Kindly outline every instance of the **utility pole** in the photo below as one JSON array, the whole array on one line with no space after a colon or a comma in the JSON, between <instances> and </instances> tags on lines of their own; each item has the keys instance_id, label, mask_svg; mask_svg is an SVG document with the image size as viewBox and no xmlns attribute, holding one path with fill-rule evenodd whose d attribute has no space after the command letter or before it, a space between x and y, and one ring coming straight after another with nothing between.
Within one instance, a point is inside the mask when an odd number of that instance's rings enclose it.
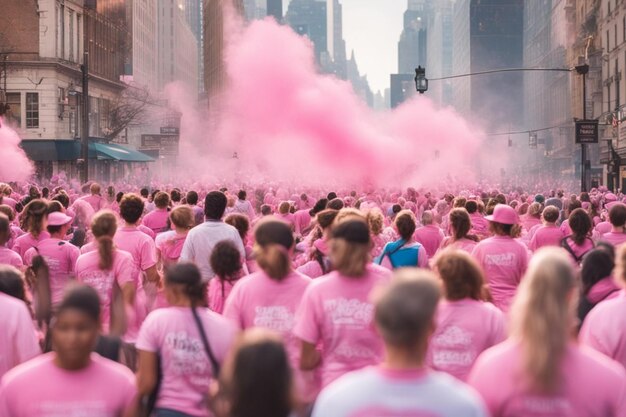
<instances>
[{"instance_id":1,"label":"utility pole","mask_svg":"<svg viewBox=\"0 0 626 417\"><path fill-rule=\"evenodd\" d=\"M582 75L583 91L583 120L587 120L587 98L586 81L586 77L589 71L589 65L587 64L575 66L575 69L579 75ZM586 179L587 169L587 151L585 143L581 143L581 192L587 192L587 183Z\"/></svg>"},{"instance_id":2,"label":"utility pole","mask_svg":"<svg viewBox=\"0 0 626 417\"><path fill-rule=\"evenodd\" d=\"M89 105L89 80L88 69L89 53L85 50L83 58L83 64L81 65L82 79L82 96L83 106L82 121L81 144L81 157L83 160L81 179L83 184L88 182L89 178L89 114L90 110Z\"/></svg>"}]
</instances>

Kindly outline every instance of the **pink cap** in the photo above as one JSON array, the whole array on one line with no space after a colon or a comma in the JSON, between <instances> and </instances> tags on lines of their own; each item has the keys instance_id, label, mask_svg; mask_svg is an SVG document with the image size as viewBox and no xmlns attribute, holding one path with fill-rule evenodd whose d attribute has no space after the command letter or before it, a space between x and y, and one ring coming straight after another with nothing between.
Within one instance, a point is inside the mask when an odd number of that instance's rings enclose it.
<instances>
[{"instance_id":1,"label":"pink cap","mask_svg":"<svg viewBox=\"0 0 626 417\"><path fill-rule=\"evenodd\" d=\"M501 204L497 204L494 209L493 215L485 217L487 221L498 223L510 225L516 225L519 221L519 217L516 211L511 207L507 205Z\"/></svg>"},{"instance_id":2,"label":"pink cap","mask_svg":"<svg viewBox=\"0 0 626 417\"><path fill-rule=\"evenodd\" d=\"M610 192L604 196L605 202L609 203L612 202L617 201L617 199L616 195Z\"/></svg>"},{"instance_id":3,"label":"pink cap","mask_svg":"<svg viewBox=\"0 0 626 417\"><path fill-rule=\"evenodd\" d=\"M72 221L72 217L70 217L63 213L59 212L53 212L48 215L48 225L51 226L62 226L71 222Z\"/></svg>"}]
</instances>

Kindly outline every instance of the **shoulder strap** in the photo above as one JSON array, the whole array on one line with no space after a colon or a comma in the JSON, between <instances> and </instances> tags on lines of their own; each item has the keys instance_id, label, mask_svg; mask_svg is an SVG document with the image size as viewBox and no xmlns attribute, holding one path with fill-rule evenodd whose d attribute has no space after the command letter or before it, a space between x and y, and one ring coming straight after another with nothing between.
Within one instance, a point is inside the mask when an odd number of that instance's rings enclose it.
<instances>
[{"instance_id":1,"label":"shoulder strap","mask_svg":"<svg viewBox=\"0 0 626 417\"><path fill-rule=\"evenodd\" d=\"M192 307L192 313L200 334L204 347L206 353L210 361L212 366L213 374L214 378L218 377L220 373L220 365L213 353L210 346L201 320L195 307Z\"/></svg>"},{"instance_id":2,"label":"shoulder strap","mask_svg":"<svg viewBox=\"0 0 626 417\"><path fill-rule=\"evenodd\" d=\"M391 257L394 254L404 247L406 243L405 241L401 241L401 244L397 247L391 251L387 252L386 250L383 256L387 256L391 264L393 269L397 268L396 267Z\"/></svg>"}]
</instances>

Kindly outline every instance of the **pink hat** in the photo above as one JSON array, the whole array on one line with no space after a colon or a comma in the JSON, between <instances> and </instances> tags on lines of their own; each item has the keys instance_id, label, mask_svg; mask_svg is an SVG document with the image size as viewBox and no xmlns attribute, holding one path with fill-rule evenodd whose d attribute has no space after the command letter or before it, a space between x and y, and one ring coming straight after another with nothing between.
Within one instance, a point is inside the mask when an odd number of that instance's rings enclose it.
<instances>
[{"instance_id":1,"label":"pink hat","mask_svg":"<svg viewBox=\"0 0 626 417\"><path fill-rule=\"evenodd\" d=\"M610 192L609 191L604 197L606 203L608 203L612 202L617 201L617 199L616 195Z\"/></svg>"},{"instance_id":2,"label":"pink hat","mask_svg":"<svg viewBox=\"0 0 626 417\"><path fill-rule=\"evenodd\" d=\"M48 225L51 226L62 226L67 224L71 222L72 218L61 212L53 212L48 215Z\"/></svg>"},{"instance_id":3,"label":"pink hat","mask_svg":"<svg viewBox=\"0 0 626 417\"><path fill-rule=\"evenodd\" d=\"M507 205L501 204L497 204L494 209L493 215L485 217L487 221L498 223L510 225L516 225L519 221L519 217L516 211L511 207Z\"/></svg>"},{"instance_id":4,"label":"pink hat","mask_svg":"<svg viewBox=\"0 0 626 417\"><path fill-rule=\"evenodd\" d=\"M618 205L625 205L621 202L617 201L612 201L614 202L610 202L606 204L605 205L606 209L610 211L612 208Z\"/></svg>"}]
</instances>

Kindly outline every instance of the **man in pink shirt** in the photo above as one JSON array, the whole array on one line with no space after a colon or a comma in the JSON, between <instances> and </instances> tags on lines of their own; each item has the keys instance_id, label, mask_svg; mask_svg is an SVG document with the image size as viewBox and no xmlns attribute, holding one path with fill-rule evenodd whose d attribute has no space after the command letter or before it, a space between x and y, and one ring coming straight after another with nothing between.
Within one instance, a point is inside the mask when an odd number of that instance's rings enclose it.
<instances>
[{"instance_id":1,"label":"man in pink shirt","mask_svg":"<svg viewBox=\"0 0 626 417\"><path fill-rule=\"evenodd\" d=\"M0 378L13 367L34 357L41 353L32 319L28 310L23 301L4 294L0 292L0 315L3 323L0 327Z\"/></svg>"},{"instance_id":2,"label":"man in pink shirt","mask_svg":"<svg viewBox=\"0 0 626 417\"><path fill-rule=\"evenodd\" d=\"M90 186L90 194L87 196L81 197L81 200L84 200L90 204L94 211L94 212L98 212L100 210L105 207L105 201L101 195L101 186L97 183L92 183Z\"/></svg>"},{"instance_id":3,"label":"man in pink shirt","mask_svg":"<svg viewBox=\"0 0 626 417\"><path fill-rule=\"evenodd\" d=\"M445 237L443 231L438 226L433 224L434 220L433 212L427 210L423 213L421 221L423 226L417 229L415 233L415 240L423 246L427 253L429 258L433 258Z\"/></svg>"},{"instance_id":4,"label":"man in pink shirt","mask_svg":"<svg viewBox=\"0 0 626 417\"><path fill-rule=\"evenodd\" d=\"M612 228L610 232L603 234L599 240L610 243L617 248L626 242L626 205L619 203L615 203L611 208L609 212L609 218Z\"/></svg>"},{"instance_id":5,"label":"man in pink shirt","mask_svg":"<svg viewBox=\"0 0 626 417\"><path fill-rule=\"evenodd\" d=\"M168 209L170 202L170 198L168 194L164 192L158 192L154 197L155 210L154 210L144 216L142 224L151 230L156 234L164 232L169 230L168 225L168 220L169 214Z\"/></svg>"},{"instance_id":6,"label":"man in pink shirt","mask_svg":"<svg viewBox=\"0 0 626 417\"><path fill-rule=\"evenodd\" d=\"M533 252L545 246L559 246L561 241L565 236L561 230L556 224L560 214L559 209L553 206L549 206L544 209L542 216L544 223L543 225L536 228L529 244L529 249L533 251Z\"/></svg>"}]
</instances>

